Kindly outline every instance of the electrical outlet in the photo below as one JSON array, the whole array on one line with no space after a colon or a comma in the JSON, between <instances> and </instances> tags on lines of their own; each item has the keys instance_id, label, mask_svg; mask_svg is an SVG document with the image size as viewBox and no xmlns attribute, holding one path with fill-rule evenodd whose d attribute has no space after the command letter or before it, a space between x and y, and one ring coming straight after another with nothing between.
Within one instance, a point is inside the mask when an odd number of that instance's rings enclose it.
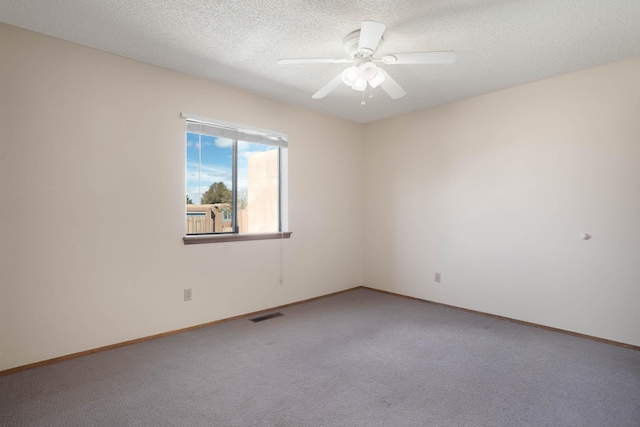
<instances>
[{"instance_id":1,"label":"electrical outlet","mask_svg":"<svg viewBox=\"0 0 640 427\"><path fill-rule=\"evenodd\" d=\"M434 279L436 283L441 283L441 273L435 273L435 279Z\"/></svg>"},{"instance_id":2,"label":"electrical outlet","mask_svg":"<svg viewBox=\"0 0 640 427\"><path fill-rule=\"evenodd\" d=\"M184 301L191 301L192 299L192 289L184 289Z\"/></svg>"}]
</instances>

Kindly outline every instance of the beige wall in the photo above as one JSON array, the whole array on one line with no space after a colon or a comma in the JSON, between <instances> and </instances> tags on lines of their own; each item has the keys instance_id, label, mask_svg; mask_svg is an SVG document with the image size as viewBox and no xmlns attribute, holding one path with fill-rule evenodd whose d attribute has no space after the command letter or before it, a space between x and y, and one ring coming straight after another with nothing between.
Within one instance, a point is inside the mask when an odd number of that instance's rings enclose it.
<instances>
[{"instance_id":1,"label":"beige wall","mask_svg":"<svg viewBox=\"0 0 640 427\"><path fill-rule=\"evenodd\" d=\"M127 340L159 333L305 299L361 285L361 176L362 126L89 48L0 24L0 370ZM289 133L289 228L293 233L292 239L184 246L182 241L185 231L185 121L179 117L180 111ZM193 287L193 301L183 302L184 287ZM352 214L346 217L333 215L336 204ZM284 259L284 284L279 284L281 252Z\"/></svg>"},{"instance_id":2,"label":"beige wall","mask_svg":"<svg viewBox=\"0 0 640 427\"><path fill-rule=\"evenodd\" d=\"M365 178L364 285L636 345L640 345L640 107L640 58L621 62L498 92L366 125L365 130ZM433 283L434 272L442 272L442 284ZM591 233L593 240L580 240L581 233ZM396 215L389 223L388 214Z\"/></svg>"}]
</instances>

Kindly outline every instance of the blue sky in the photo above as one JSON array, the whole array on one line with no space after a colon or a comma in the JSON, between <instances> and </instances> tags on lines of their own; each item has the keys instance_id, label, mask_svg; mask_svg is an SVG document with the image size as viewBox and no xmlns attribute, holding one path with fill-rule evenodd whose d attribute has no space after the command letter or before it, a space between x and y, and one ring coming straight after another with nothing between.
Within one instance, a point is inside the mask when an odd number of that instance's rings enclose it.
<instances>
[{"instance_id":1,"label":"blue sky","mask_svg":"<svg viewBox=\"0 0 640 427\"><path fill-rule=\"evenodd\" d=\"M225 183L229 189L232 189L232 140L224 138L219 138L187 132L186 149L187 162L186 173L186 192L195 205L200 203L200 197L209 187L212 183L221 181ZM265 151L276 148L264 145L239 141L238 146L238 183L239 191L246 191L247 185L247 158L251 153ZM201 148L201 164L199 164L199 152ZM200 170L200 188L198 175Z\"/></svg>"}]
</instances>

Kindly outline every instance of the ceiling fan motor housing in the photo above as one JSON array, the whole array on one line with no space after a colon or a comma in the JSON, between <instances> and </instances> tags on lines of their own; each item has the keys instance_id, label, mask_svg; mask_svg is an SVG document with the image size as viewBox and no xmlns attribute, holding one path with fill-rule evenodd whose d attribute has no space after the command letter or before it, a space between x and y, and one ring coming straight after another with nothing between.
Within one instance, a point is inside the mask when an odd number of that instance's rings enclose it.
<instances>
[{"instance_id":1,"label":"ceiling fan motor housing","mask_svg":"<svg viewBox=\"0 0 640 427\"><path fill-rule=\"evenodd\" d=\"M360 51L359 46L360 36L361 30L356 30L346 36L343 41L344 48L345 50L351 58L356 58L359 54L364 57L372 56L375 51L369 49ZM379 47L383 40L383 37L381 37L378 46Z\"/></svg>"}]
</instances>

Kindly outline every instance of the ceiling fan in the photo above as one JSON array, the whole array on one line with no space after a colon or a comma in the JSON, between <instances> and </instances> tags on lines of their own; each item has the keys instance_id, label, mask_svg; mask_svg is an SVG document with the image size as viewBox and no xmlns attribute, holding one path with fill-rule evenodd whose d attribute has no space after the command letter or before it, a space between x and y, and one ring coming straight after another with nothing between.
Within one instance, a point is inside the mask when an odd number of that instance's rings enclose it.
<instances>
[{"instance_id":1,"label":"ceiling fan","mask_svg":"<svg viewBox=\"0 0 640 427\"><path fill-rule=\"evenodd\" d=\"M449 64L455 62L457 56L454 51L441 51L387 54L380 57L374 56L380 46L386 26L379 22L364 20L360 29L353 32L346 36L344 40L344 48L351 58L294 58L280 59L277 63L281 65L294 64L331 63L352 64L314 94L311 96L316 99L324 98L342 82L353 89L363 93L363 99L360 103L364 105L364 92L368 87L375 88L379 86L393 99L397 99L406 95L406 91L384 70L375 64L380 62L385 65L408 64ZM373 96L372 91L369 97Z\"/></svg>"}]
</instances>

